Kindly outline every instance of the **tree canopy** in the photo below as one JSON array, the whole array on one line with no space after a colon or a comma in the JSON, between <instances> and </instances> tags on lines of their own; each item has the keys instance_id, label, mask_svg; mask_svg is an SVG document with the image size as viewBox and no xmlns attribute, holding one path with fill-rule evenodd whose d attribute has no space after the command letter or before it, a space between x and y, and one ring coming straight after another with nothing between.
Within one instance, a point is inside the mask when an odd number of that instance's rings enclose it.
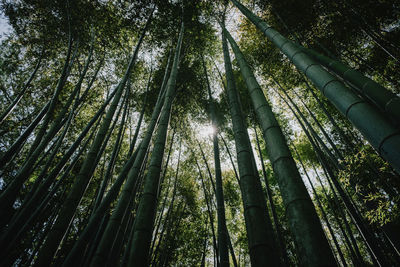
<instances>
[{"instance_id":1,"label":"tree canopy","mask_svg":"<svg viewBox=\"0 0 400 267\"><path fill-rule=\"evenodd\" d=\"M100 0L18 0L0 0L0 9L11 30L0 39L0 218L1 266L349 266L398 266L400 257L400 2L392 0L346 0L266 1L152 0L122 1Z\"/></svg>"}]
</instances>

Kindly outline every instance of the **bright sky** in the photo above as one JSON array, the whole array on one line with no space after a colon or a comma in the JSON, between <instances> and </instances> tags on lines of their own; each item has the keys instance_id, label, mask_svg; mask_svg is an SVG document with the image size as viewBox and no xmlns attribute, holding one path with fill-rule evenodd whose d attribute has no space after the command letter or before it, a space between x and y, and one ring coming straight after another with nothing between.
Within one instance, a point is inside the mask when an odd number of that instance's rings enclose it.
<instances>
[{"instance_id":1,"label":"bright sky","mask_svg":"<svg viewBox=\"0 0 400 267\"><path fill-rule=\"evenodd\" d=\"M2 41L5 37L3 36L11 31L11 28L7 21L2 12L0 12L0 41Z\"/></svg>"}]
</instances>

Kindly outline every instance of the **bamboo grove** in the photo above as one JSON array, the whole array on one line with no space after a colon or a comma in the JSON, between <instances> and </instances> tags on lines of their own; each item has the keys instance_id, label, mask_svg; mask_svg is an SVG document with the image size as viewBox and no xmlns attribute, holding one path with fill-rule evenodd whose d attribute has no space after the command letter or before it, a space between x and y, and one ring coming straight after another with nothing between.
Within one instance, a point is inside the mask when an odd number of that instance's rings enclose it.
<instances>
[{"instance_id":1,"label":"bamboo grove","mask_svg":"<svg viewBox=\"0 0 400 267\"><path fill-rule=\"evenodd\" d=\"M398 266L400 259L400 8L398 1L321 0L191 1L97 1L75 0L15 1L1 0L1 9L10 29L1 36L0 71L0 220L1 266L364 266Z\"/></svg>"}]
</instances>

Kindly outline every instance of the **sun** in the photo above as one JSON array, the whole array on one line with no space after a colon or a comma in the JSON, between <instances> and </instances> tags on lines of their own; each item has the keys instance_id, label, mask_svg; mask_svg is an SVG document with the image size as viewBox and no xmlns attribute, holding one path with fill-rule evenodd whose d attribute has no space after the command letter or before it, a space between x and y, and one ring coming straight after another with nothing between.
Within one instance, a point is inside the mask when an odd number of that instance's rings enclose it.
<instances>
[{"instance_id":1,"label":"sun","mask_svg":"<svg viewBox=\"0 0 400 267\"><path fill-rule=\"evenodd\" d=\"M210 125L206 125L199 128L199 135L204 138L206 137L213 136L211 135L215 134L216 130L214 126Z\"/></svg>"}]
</instances>

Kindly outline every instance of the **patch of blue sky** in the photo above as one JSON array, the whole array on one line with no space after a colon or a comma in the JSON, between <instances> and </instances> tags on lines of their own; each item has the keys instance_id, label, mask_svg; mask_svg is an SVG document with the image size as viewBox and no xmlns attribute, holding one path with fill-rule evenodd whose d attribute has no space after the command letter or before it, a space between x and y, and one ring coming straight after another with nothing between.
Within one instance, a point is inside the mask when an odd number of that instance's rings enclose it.
<instances>
[{"instance_id":1,"label":"patch of blue sky","mask_svg":"<svg viewBox=\"0 0 400 267\"><path fill-rule=\"evenodd\" d=\"M3 12L0 11L0 41L1 41L6 38L7 34L11 32L11 28L10 24L9 24L7 19L4 15Z\"/></svg>"}]
</instances>

